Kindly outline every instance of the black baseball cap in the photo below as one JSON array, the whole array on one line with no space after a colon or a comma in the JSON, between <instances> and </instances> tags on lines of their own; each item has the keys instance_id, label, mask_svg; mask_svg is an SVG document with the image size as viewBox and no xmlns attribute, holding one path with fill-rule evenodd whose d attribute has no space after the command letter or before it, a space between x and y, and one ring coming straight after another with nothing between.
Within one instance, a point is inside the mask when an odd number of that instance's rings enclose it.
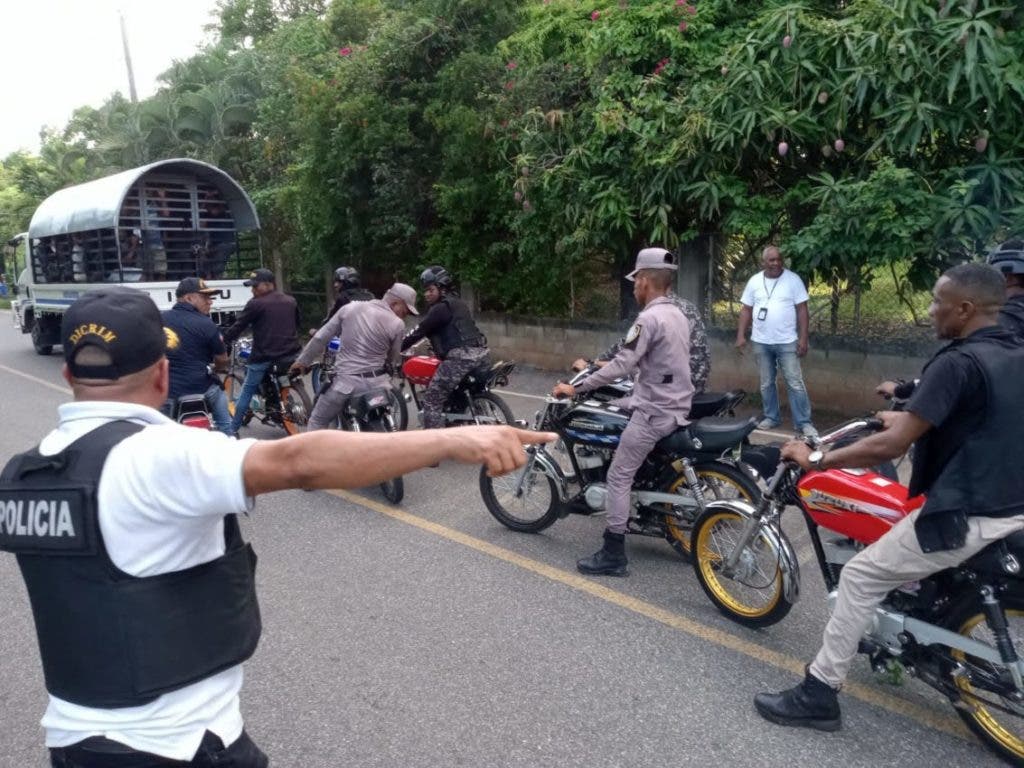
<instances>
[{"instance_id":1,"label":"black baseball cap","mask_svg":"<svg viewBox=\"0 0 1024 768\"><path fill-rule=\"evenodd\" d=\"M62 320L61 335L65 361L73 377L85 379L114 380L145 369L159 361L165 355L169 340L159 310L148 294L127 287L114 286L88 292L75 301L65 312ZM106 352L112 361L109 365L85 365L74 362L80 350L91 346Z\"/></svg>"},{"instance_id":2,"label":"black baseball cap","mask_svg":"<svg viewBox=\"0 0 1024 768\"><path fill-rule=\"evenodd\" d=\"M180 298L191 293L199 293L209 295L221 295L221 290L217 288L208 287L203 279L196 277L188 277L181 280L176 289L176 297Z\"/></svg>"},{"instance_id":3,"label":"black baseball cap","mask_svg":"<svg viewBox=\"0 0 1024 768\"><path fill-rule=\"evenodd\" d=\"M250 274L250 278L243 283L244 286L249 287L261 283L271 283L276 284L276 276L270 269L260 268Z\"/></svg>"}]
</instances>

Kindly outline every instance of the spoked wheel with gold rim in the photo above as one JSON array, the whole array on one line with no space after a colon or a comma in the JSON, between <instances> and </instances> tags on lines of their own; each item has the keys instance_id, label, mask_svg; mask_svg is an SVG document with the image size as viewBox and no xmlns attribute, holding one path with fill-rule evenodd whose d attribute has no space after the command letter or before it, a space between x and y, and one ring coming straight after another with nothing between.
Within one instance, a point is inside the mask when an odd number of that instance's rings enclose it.
<instances>
[{"instance_id":1,"label":"spoked wheel with gold rim","mask_svg":"<svg viewBox=\"0 0 1024 768\"><path fill-rule=\"evenodd\" d=\"M701 492L705 502L720 500L741 500L756 506L760 498L760 491L755 482L740 469L731 465L719 462L695 465L694 470L700 483ZM685 558L689 558L693 525L702 510L689 505L680 505L665 513L662 519L666 538L675 550ZM676 493L691 499L693 495L684 473L680 472L669 484L665 492ZM659 507L669 506L659 503Z\"/></svg>"},{"instance_id":2,"label":"spoked wheel with gold rim","mask_svg":"<svg viewBox=\"0 0 1024 768\"><path fill-rule=\"evenodd\" d=\"M732 572L726 574L725 565L737 547L748 518L738 512L728 509L710 509L701 514L694 526L692 541L694 569L699 582L705 593L721 612L738 623L751 627L762 627L776 623L788 614L793 604L786 599L783 590L783 576L780 566L780 559L773 543L763 531L759 531L742 551Z\"/></svg>"},{"instance_id":3,"label":"spoked wheel with gold rim","mask_svg":"<svg viewBox=\"0 0 1024 768\"><path fill-rule=\"evenodd\" d=\"M953 651L953 657L968 668L968 674L953 675L953 683L962 695L956 703L956 712L983 742L1011 764L1024 767L1024 705L1001 695L985 684L986 679L995 680L1005 685L1009 682L1005 671L989 663L970 656L960 651ZM995 646L994 636L979 605L974 605L951 619L948 626L959 634ZM1019 657L1024 658L1024 599L1004 596L1000 598L1003 603L1010 636L1014 643Z\"/></svg>"}]
</instances>

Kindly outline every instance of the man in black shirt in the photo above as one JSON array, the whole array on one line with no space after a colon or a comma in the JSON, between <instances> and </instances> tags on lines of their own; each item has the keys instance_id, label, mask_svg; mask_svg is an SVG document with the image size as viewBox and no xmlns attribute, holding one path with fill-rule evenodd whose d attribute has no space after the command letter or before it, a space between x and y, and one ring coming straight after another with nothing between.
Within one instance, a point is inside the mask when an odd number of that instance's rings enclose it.
<instances>
[{"instance_id":1,"label":"man in black shirt","mask_svg":"<svg viewBox=\"0 0 1024 768\"><path fill-rule=\"evenodd\" d=\"M879 412L886 429L849 446L814 455L806 443L794 440L784 446L782 456L808 469L870 466L902 454L915 443L910 495L927 494L925 504L848 562L842 570L837 600L824 634L824 643L800 685L778 694L761 693L754 700L760 715L779 724L835 730L841 726L837 694L877 607L891 590L961 563L992 542L1024 528L1024 478L1019 470L1016 440L1024 430L1024 411L1019 404L1019 382L1024 379L1024 348L997 320L1003 297L1003 278L994 268L974 262L949 269L935 284L930 313L938 337L951 340L925 367L918 385L904 412Z\"/></svg>"},{"instance_id":2,"label":"man in black shirt","mask_svg":"<svg viewBox=\"0 0 1024 768\"><path fill-rule=\"evenodd\" d=\"M336 314L338 310L352 301L372 301L375 297L371 292L362 288L359 273L354 267L342 266L335 270L333 278L333 288L336 296L334 304L327 314L320 322L321 328Z\"/></svg>"},{"instance_id":3,"label":"man in black shirt","mask_svg":"<svg viewBox=\"0 0 1024 768\"><path fill-rule=\"evenodd\" d=\"M217 429L229 435L234 434L226 395L218 378L210 372L209 365L216 370L226 370L229 358L220 330L209 316L214 298L221 295L220 289L208 287L201 278L190 277L181 280L176 290L177 303L170 309L162 313L164 325L174 333L176 344L169 344L167 354L169 365L169 404L184 395L203 394Z\"/></svg>"},{"instance_id":4,"label":"man in black shirt","mask_svg":"<svg viewBox=\"0 0 1024 768\"><path fill-rule=\"evenodd\" d=\"M276 287L276 277L272 271L262 268L255 271L242 285L252 288L253 298L247 304L234 323L224 334L225 343L232 344L247 328L252 327L253 337L251 354L247 364L245 380L236 403L231 428L236 433L241 426L252 397L257 391L266 373L275 362L291 364L302 349L297 337L300 318L298 306L294 298L278 291Z\"/></svg>"},{"instance_id":5,"label":"man in black shirt","mask_svg":"<svg viewBox=\"0 0 1024 768\"><path fill-rule=\"evenodd\" d=\"M1014 333L1024 342L1024 240L1011 240L1005 242L989 254L987 260L990 265L1002 272L1005 282L1005 303L1000 311L999 320L1000 325Z\"/></svg>"},{"instance_id":6,"label":"man in black shirt","mask_svg":"<svg viewBox=\"0 0 1024 768\"><path fill-rule=\"evenodd\" d=\"M423 397L422 424L427 429L444 427L444 403L466 375L483 363L487 357L486 339L477 327L466 304L453 291L453 280L447 270L440 266L431 266L420 275L425 298L430 308L422 320L402 341L403 351L424 338L429 339L435 355L443 361L436 371Z\"/></svg>"}]
</instances>

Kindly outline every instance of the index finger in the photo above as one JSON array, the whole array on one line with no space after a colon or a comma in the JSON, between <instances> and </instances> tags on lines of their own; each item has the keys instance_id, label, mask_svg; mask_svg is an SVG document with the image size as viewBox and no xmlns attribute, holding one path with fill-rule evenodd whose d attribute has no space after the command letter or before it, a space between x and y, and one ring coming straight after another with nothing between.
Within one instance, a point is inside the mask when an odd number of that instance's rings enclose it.
<instances>
[{"instance_id":1,"label":"index finger","mask_svg":"<svg viewBox=\"0 0 1024 768\"><path fill-rule=\"evenodd\" d=\"M536 432L528 430L518 429L515 431L521 443L525 445L529 444L546 443L556 441L559 437L557 433L549 432Z\"/></svg>"}]
</instances>

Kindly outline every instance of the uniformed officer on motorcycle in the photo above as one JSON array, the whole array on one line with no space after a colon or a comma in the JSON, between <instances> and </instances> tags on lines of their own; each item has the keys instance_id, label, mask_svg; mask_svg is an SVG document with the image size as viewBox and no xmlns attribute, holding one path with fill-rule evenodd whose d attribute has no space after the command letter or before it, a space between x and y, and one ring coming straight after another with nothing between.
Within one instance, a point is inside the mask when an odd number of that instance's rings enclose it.
<instances>
[{"instance_id":1,"label":"uniformed officer on motorcycle","mask_svg":"<svg viewBox=\"0 0 1024 768\"><path fill-rule=\"evenodd\" d=\"M694 395L705 392L711 369L711 361L705 324L696 305L673 292L669 292L669 298L687 319L690 329L690 373L694 388ZM592 361L580 358L572 364L573 371L582 371L592 363L600 367L606 365L620 350L625 340L621 339Z\"/></svg>"},{"instance_id":2,"label":"uniformed officer on motorcycle","mask_svg":"<svg viewBox=\"0 0 1024 768\"><path fill-rule=\"evenodd\" d=\"M1005 284L1005 302L999 314L999 324L1024 340L1024 240L1017 239L1004 242L987 256L987 263L1003 273Z\"/></svg>"},{"instance_id":3,"label":"uniformed officer on motorcycle","mask_svg":"<svg viewBox=\"0 0 1024 768\"><path fill-rule=\"evenodd\" d=\"M891 590L960 564L991 543L1024 528L1024 478L1019 469L1018 439L1024 428L1019 389L1024 373L1024 346L998 322L1004 287L1001 275L990 266L970 262L948 270L937 280L929 312L938 338L952 340L929 361L904 411L878 413L887 428L848 446L824 453L813 450L802 440L785 444L781 455L808 470L867 466L905 454L911 445L915 446L909 496L928 494L925 504L848 562L842 570L837 599L819 651L800 685L777 694L759 693L754 702L759 714L774 723L833 731L841 726L837 694L879 605Z\"/></svg>"},{"instance_id":4,"label":"uniformed officer on motorcycle","mask_svg":"<svg viewBox=\"0 0 1024 768\"><path fill-rule=\"evenodd\" d=\"M320 393L309 419L307 431L327 428L337 418L352 395L389 385L389 365L397 361L405 328L402 319L411 314L418 314L415 307L416 293L412 286L396 282L380 300L353 301L343 306L309 341L288 372L302 375L323 352L332 337L341 336L341 348L335 359L334 375L330 387Z\"/></svg>"},{"instance_id":5,"label":"uniformed officer on motorcycle","mask_svg":"<svg viewBox=\"0 0 1024 768\"><path fill-rule=\"evenodd\" d=\"M689 323L668 296L677 268L672 253L662 248L647 248L639 252L634 270L626 278L634 281L634 296L643 309L626 336L622 348L608 364L590 375L576 386L560 383L554 387L553 395L571 397L594 390L639 369L639 375L632 394L622 405L632 410L630 421L623 432L607 474L607 522L602 550L577 562L578 569L586 574L627 576L624 536L629 518L631 489L635 474L657 442L686 424L694 391L689 372Z\"/></svg>"},{"instance_id":6,"label":"uniformed officer on motorcycle","mask_svg":"<svg viewBox=\"0 0 1024 768\"><path fill-rule=\"evenodd\" d=\"M488 354L486 339L475 323L467 305L454 291L454 282L448 271L443 266L432 266L423 271L421 278L425 298L430 308L418 325L402 341L403 351L424 338L429 339L435 355L442 360L423 396L423 426L427 429L444 427L444 404L465 376L485 362Z\"/></svg>"}]
</instances>

